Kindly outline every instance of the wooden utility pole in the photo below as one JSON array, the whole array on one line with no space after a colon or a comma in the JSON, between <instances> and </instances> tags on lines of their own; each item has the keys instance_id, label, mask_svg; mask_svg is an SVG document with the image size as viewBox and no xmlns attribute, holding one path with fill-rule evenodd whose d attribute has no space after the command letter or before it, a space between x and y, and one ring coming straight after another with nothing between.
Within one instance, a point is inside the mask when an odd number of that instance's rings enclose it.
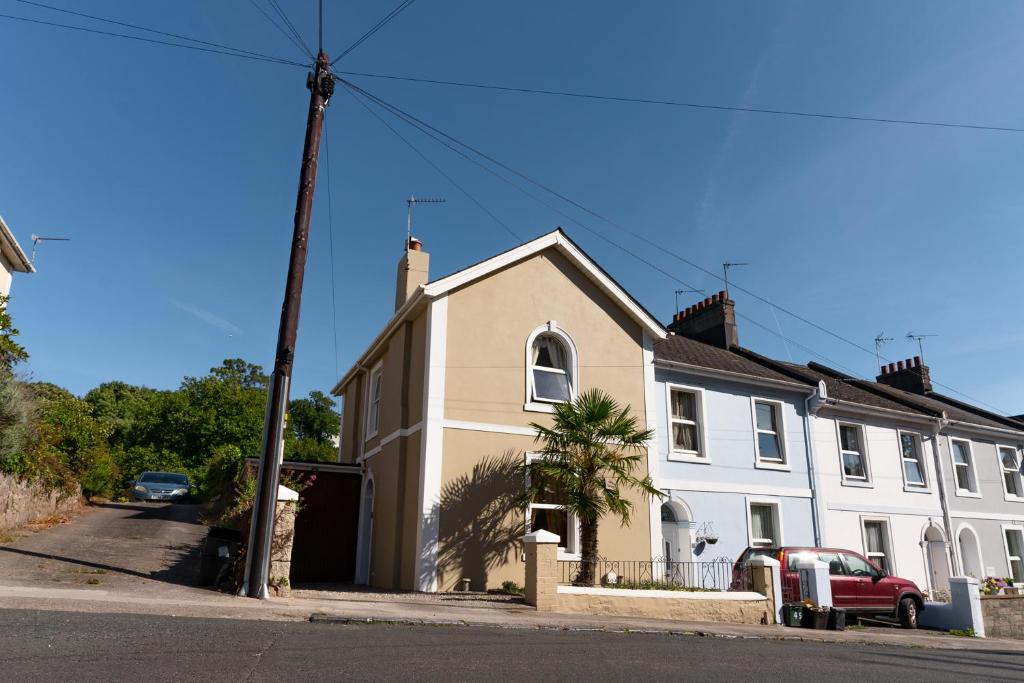
<instances>
[{"instance_id":1,"label":"wooden utility pole","mask_svg":"<svg viewBox=\"0 0 1024 683\"><path fill-rule=\"evenodd\" d=\"M309 226L315 186L324 112L335 87L327 55L320 50L313 71L307 78L307 88L311 91L288 272L279 328L274 367L270 382L256 492L251 518L243 595L255 598L269 598L267 583L269 571L279 476L283 452L284 430L296 341L308 240Z\"/></svg>"}]
</instances>

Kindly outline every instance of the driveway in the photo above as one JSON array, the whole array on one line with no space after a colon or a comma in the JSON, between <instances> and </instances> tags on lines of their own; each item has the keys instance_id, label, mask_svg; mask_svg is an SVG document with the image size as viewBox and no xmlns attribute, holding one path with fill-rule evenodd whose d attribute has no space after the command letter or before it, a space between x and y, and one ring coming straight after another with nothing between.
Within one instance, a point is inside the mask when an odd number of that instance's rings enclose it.
<instances>
[{"instance_id":1,"label":"driveway","mask_svg":"<svg viewBox=\"0 0 1024 683\"><path fill-rule=\"evenodd\" d=\"M167 598L180 593L207 592L192 588L198 567L199 552L207 528L199 522L202 506L185 504L141 503L109 503L88 508L70 522L26 536L0 546L0 583L6 586L58 588L124 592L136 595L157 595Z\"/></svg>"}]
</instances>

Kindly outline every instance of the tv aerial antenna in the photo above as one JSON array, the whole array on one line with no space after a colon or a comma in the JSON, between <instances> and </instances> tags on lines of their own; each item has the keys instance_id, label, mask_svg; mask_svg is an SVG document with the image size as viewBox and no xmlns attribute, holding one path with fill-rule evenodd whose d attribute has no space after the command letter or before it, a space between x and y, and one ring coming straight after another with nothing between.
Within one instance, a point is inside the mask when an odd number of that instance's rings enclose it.
<instances>
[{"instance_id":1,"label":"tv aerial antenna","mask_svg":"<svg viewBox=\"0 0 1024 683\"><path fill-rule=\"evenodd\" d=\"M909 332L905 335L908 340L916 341L919 348L919 353L923 364L924 359L923 346L923 339L940 336L937 334L916 334Z\"/></svg>"},{"instance_id":2,"label":"tv aerial antenna","mask_svg":"<svg viewBox=\"0 0 1024 683\"><path fill-rule=\"evenodd\" d=\"M884 336L884 332L881 332L874 338L876 361L876 367L881 367L880 356L880 348L886 343L894 340L894 338Z\"/></svg>"},{"instance_id":3,"label":"tv aerial antenna","mask_svg":"<svg viewBox=\"0 0 1024 683\"><path fill-rule=\"evenodd\" d=\"M58 237L46 237L33 234L31 238L33 246L30 261L33 265L34 264L38 247L42 242L49 241L70 241L70 238Z\"/></svg>"},{"instance_id":4,"label":"tv aerial antenna","mask_svg":"<svg viewBox=\"0 0 1024 683\"><path fill-rule=\"evenodd\" d=\"M723 271L726 296L728 298L730 297L729 286L729 281L728 277L730 268L735 267L749 266L750 264L746 262L725 262L721 265L723 266Z\"/></svg>"},{"instance_id":5,"label":"tv aerial antenna","mask_svg":"<svg viewBox=\"0 0 1024 683\"><path fill-rule=\"evenodd\" d=\"M412 210L414 205L425 204L441 204L446 202L445 198L433 197L418 198L410 194L410 197L406 200L407 204L407 232L404 249L408 251L412 235L412 230L411 226L412 220Z\"/></svg>"}]
</instances>

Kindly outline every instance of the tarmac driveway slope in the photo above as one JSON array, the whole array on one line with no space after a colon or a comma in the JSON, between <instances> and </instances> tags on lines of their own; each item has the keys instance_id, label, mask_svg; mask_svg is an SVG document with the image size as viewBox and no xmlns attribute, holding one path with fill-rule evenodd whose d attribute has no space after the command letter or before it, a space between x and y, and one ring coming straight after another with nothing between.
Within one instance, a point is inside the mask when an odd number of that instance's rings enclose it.
<instances>
[{"instance_id":1,"label":"tarmac driveway slope","mask_svg":"<svg viewBox=\"0 0 1024 683\"><path fill-rule=\"evenodd\" d=\"M201 506L186 504L141 503L107 503L90 508L70 522L0 545L0 585L25 587L68 588L170 597L182 593L195 593L199 589L192 589L198 566L199 552L207 528L199 522Z\"/></svg>"}]
</instances>

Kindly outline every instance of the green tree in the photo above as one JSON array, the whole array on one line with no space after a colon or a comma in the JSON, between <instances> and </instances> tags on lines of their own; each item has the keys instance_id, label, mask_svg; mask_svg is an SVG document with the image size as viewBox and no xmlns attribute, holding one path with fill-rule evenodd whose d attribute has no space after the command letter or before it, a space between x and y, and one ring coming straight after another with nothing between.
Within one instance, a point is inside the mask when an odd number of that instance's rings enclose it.
<instances>
[{"instance_id":1,"label":"green tree","mask_svg":"<svg viewBox=\"0 0 1024 683\"><path fill-rule=\"evenodd\" d=\"M634 489L648 496L663 496L653 485L649 476L638 477L633 472L643 466L643 453L654 430L640 430L636 416L630 415L630 406L620 407L610 395L596 388L582 393L574 402L554 404L553 426L549 427L534 423L535 440L542 444L539 458L523 466L528 482L527 497L532 501L555 496L568 512L579 520L581 551L580 570L574 582L585 585L593 584L598 551L598 527L600 519L608 514L616 515L624 526L630 524L634 504L625 497L627 489Z\"/></svg>"},{"instance_id":2,"label":"green tree","mask_svg":"<svg viewBox=\"0 0 1024 683\"><path fill-rule=\"evenodd\" d=\"M27 360L29 355L25 348L16 342L15 337L19 336L19 330L14 328L12 319L6 307L9 301L9 296L0 296L0 365L8 370L18 363Z\"/></svg>"},{"instance_id":3,"label":"green tree","mask_svg":"<svg viewBox=\"0 0 1024 683\"><path fill-rule=\"evenodd\" d=\"M330 397L319 391L312 391L307 398L292 400L289 405L288 424L285 447L286 458L298 460L327 461L338 461L338 450L335 444L339 429L339 416Z\"/></svg>"},{"instance_id":4,"label":"green tree","mask_svg":"<svg viewBox=\"0 0 1024 683\"><path fill-rule=\"evenodd\" d=\"M83 399L91 406L93 417L106 425L110 428L109 444L112 449L128 449L138 446L164 446L162 423L163 392L145 387L134 386L121 381L112 381L100 385L87 393Z\"/></svg>"},{"instance_id":5,"label":"green tree","mask_svg":"<svg viewBox=\"0 0 1024 683\"><path fill-rule=\"evenodd\" d=\"M30 469L29 448L33 425L36 417L34 402L23 386L8 369L0 368L0 471L21 476L27 475Z\"/></svg>"}]
</instances>

